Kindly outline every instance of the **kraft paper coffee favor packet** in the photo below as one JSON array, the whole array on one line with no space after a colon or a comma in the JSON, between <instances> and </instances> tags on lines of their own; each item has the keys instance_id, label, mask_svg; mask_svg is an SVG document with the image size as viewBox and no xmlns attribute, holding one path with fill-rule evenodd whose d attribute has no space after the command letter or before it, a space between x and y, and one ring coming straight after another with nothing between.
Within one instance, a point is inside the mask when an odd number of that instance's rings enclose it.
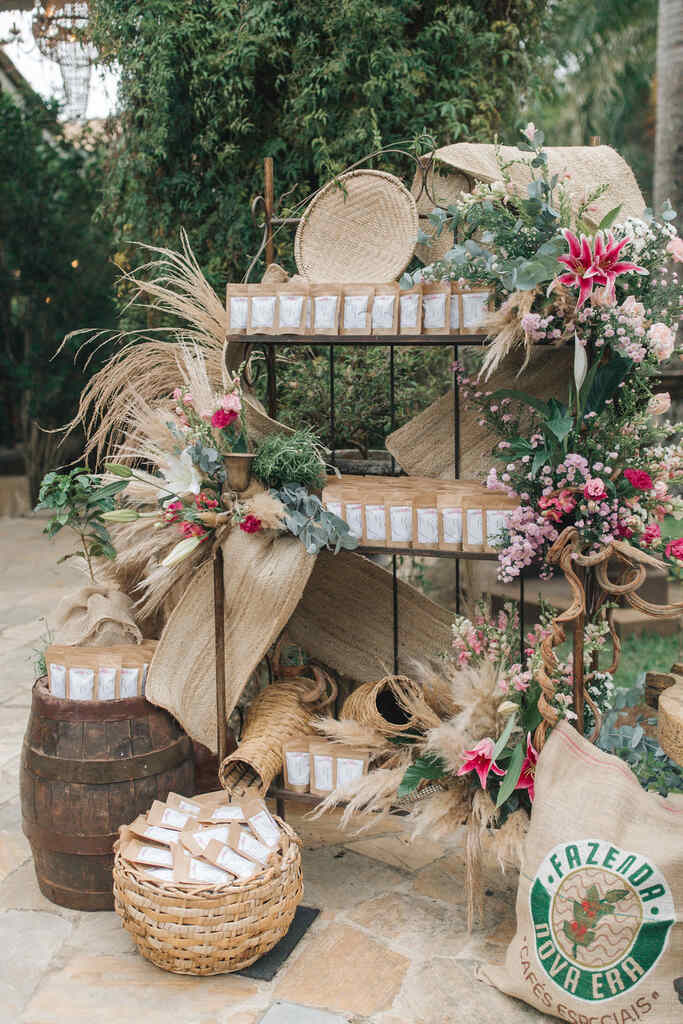
<instances>
[{"instance_id":1,"label":"kraft paper coffee favor packet","mask_svg":"<svg viewBox=\"0 0 683 1024\"><path fill-rule=\"evenodd\" d=\"M239 335L247 333L249 310L248 284L228 284L226 290L227 320L227 335Z\"/></svg>"},{"instance_id":2,"label":"kraft paper coffee favor packet","mask_svg":"<svg viewBox=\"0 0 683 1024\"><path fill-rule=\"evenodd\" d=\"M187 850L194 856L199 857L203 855L204 851L210 842L214 840L222 844L227 843L228 836L229 824L222 825L210 826L199 830L195 829L179 833L179 839L183 846Z\"/></svg>"},{"instance_id":3,"label":"kraft paper coffee favor packet","mask_svg":"<svg viewBox=\"0 0 683 1024\"><path fill-rule=\"evenodd\" d=\"M344 286L342 290L342 297L340 334L348 336L362 336L371 334L371 314L375 285L350 284Z\"/></svg>"},{"instance_id":4,"label":"kraft paper coffee favor packet","mask_svg":"<svg viewBox=\"0 0 683 1024\"><path fill-rule=\"evenodd\" d=\"M276 310L277 298L274 285L255 283L247 285L249 302L249 316L246 333L249 335L254 334L276 334Z\"/></svg>"},{"instance_id":5,"label":"kraft paper coffee favor packet","mask_svg":"<svg viewBox=\"0 0 683 1024\"><path fill-rule=\"evenodd\" d=\"M387 513L385 501L385 493L383 489L363 488L363 532L362 541L364 545L375 547L387 547Z\"/></svg>"},{"instance_id":6,"label":"kraft paper coffee favor packet","mask_svg":"<svg viewBox=\"0 0 683 1024\"><path fill-rule=\"evenodd\" d=\"M450 493L437 493L437 505L439 516L439 548L445 550L462 550L463 544L463 499L460 493L454 491Z\"/></svg>"},{"instance_id":7,"label":"kraft paper coffee favor packet","mask_svg":"<svg viewBox=\"0 0 683 1024\"><path fill-rule=\"evenodd\" d=\"M246 879L251 877L259 871L259 866L253 861L242 856L229 846L212 839L203 852L203 858L239 879Z\"/></svg>"},{"instance_id":8,"label":"kraft paper coffee favor packet","mask_svg":"<svg viewBox=\"0 0 683 1024\"><path fill-rule=\"evenodd\" d=\"M310 787L310 753L309 748L310 736L301 736L290 739L282 745L283 763L283 771L285 787L293 792L304 793L308 792Z\"/></svg>"},{"instance_id":9,"label":"kraft paper coffee favor packet","mask_svg":"<svg viewBox=\"0 0 683 1024\"><path fill-rule=\"evenodd\" d=\"M335 764L335 780L338 788L355 781L367 773L368 759L368 751L345 746L341 744L335 744L334 750Z\"/></svg>"},{"instance_id":10,"label":"kraft paper coffee favor packet","mask_svg":"<svg viewBox=\"0 0 683 1024\"><path fill-rule=\"evenodd\" d=\"M519 505L519 499L494 494L487 496L485 514L484 550L491 552L495 551L501 540L508 514Z\"/></svg>"},{"instance_id":11,"label":"kraft paper coffee favor packet","mask_svg":"<svg viewBox=\"0 0 683 1024\"><path fill-rule=\"evenodd\" d=\"M349 527L352 535L362 540L365 524L364 508L357 496L347 496L343 502L343 510L342 517Z\"/></svg>"},{"instance_id":12,"label":"kraft paper coffee favor packet","mask_svg":"<svg viewBox=\"0 0 683 1024\"><path fill-rule=\"evenodd\" d=\"M242 799L242 806L248 825L261 842L271 849L275 849L279 846L281 837L281 829L271 814L263 800L258 798Z\"/></svg>"},{"instance_id":13,"label":"kraft paper coffee favor packet","mask_svg":"<svg viewBox=\"0 0 683 1024\"><path fill-rule=\"evenodd\" d=\"M439 511L437 505L437 495L435 491L415 492L413 499L413 548L429 548L433 550L437 549L439 545Z\"/></svg>"},{"instance_id":14,"label":"kraft paper coffee favor packet","mask_svg":"<svg viewBox=\"0 0 683 1024\"><path fill-rule=\"evenodd\" d=\"M147 816L148 823L152 825L157 825L178 831L187 830L198 824L197 819L188 813L166 805L166 804L155 799Z\"/></svg>"},{"instance_id":15,"label":"kraft paper coffee favor packet","mask_svg":"<svg viewBox=\"0 0 683 1024\"><path fill-rule=\"evenodd\" d=\"M371 331L372 335L397 335L399 319L399 298L400 290L397 284L377 284L373 287L375 291L372 308Z\"/></svg>"},{"instance_id":16,"label":"kraft paper coffee favor packet","mask_svg":"<svg viewBox=\"0 0 683 1024\"><path fill-rule=\"evenodd\" d=\"M267 864L274 855L275 851L267 846L254 836L250 830L244 829L234 823L229 827L228 846L233 850L263 867Z\"/></svg>"},{"instance_id":17,"label":"kraft paper coffee favor packet","mask_svg":"<svg viewBox=\"0 0 683 1024\"><path fill-rule=\"evenodd\" d=\"M169 792L166 798L166 802L167 806L177 809L190 815L198 820L202 807L200 803L174 792Z\"/></svg>"},{"instance_id":18,"label":"kraft paper coffee favor packet","mask_svg":"<svg viewBox=\"0 0 683 1024\"><path fill-rule=\"evenodd\" d=\"M417 335L421 334L422 318L422 302L423 286L421 282L409 289L401 289L399 295L399 334L404 335Z\"/></svg>"},{"instance_id":19,"label":"kraft paper coffee favor packet","mask_svg":"<svg viewBox=\"0 0 683 1024\"><path fill-rule=\"evenodd\" d=\"M312 332L316 335L338 335L339 331L340 308L341 304L341 287L337 285L311 285L310 289L313 321L312 326Z\"/></svg>"},{"instance_id":20,"label":"kraft paper coffee favor packet","mask_svg":"<svg viewBox=\"0 0 683 1024\"><path fill-rule=\"evenodd\" d=\"M488 498L485 494L468 496L463 499L463 551L480 552L484 550L484 540L485 518L484 506Z\"/></svg>"},{"instance_id":21,"label":"kraft paper coffee favor packet","mask_svg":"<svg viewBox=\"0 0 683 1024\"><path fill-rule=\"evenodd\" d=\"M164 828L160 826L150 825L144 815L140 815L127 827L130 833L143 839L169 846L175 845L179 839L179 833L173 830Z\"/></svg>"},{"instance_id":22,"label":"kraft paper coffee favor packet","mask_svg":"<svg viewBox=\"0 0 683 1024\"><path fill-rule=\"evenodd\" d=\"M485 289L474 289L470 291L464 291L461 298L462 304L462 334L480 333L483 327L483 323L488 313L490 304L490 292Z\"/></svg>"},{"instance_id":23,"label":"kraft paper coffee favor packet","mask_svg":"<svg viewBox=\"0 0 683 1024\"><path fill-rule=\"evenodd\" d=\"M134 838L122 846L122 856L130 862L159 867L173 868L173 855L172 848L141 842Z\"/></svg>"},{"instance_id":24,"label":"kraft paper coffee favor packet","mask_svg":"<svg viewBox=\"0 0 683 1024\"><path fill-rule=\"evenodd\" d=\"M333 745L324 741L312 741L309 748L311 756L311 773L310 792L320 796L327 796L336 786L336 766Z\"/></svg>"},{"instance_id":25,"label":"kraft paper coffee favor packet","mask_svg":"<svg viewBox=\"0 0 683 1024\"><path fill-rule=\"evenodd\" d=\"M242 809L241 804L233 804L227 802L225 793L222 794L222 802L207 806L203 806L197 818L203 823L242 822L246 820Z\"/></svg>"},{"instance_id":26,"label":"kraft paper coffee favor packet","mask_svg":"<svg viewBox=\"0 0 683 1024\"><path fill-rule=\"evenodd\" d=\"M450 333L450 313L451 291L450 282L425 282L423 286L422 308L423 322L423 333L429 335L442 335Z\"/></svg>"},{"instance_id":27,"label":"kraft paper coffee favor packet","mask_svg":"<svg viewBox=\"0 0 683 1024\"><path fill-rule=\"evenodd\" d=\"M411 548L413 540L413 508L412 504L413 496L413 491L403 491L387 488L389 495L385 501L386 528L387 538L387 546L393 548Z\"/></svg>"},{"instance_id":28,"label":"kraft paper coffee favor packet","mask_svg":"<svg viewBox=\"0 0 683 1024\"><path fill-rule=\"evenodd\" d=\"M152 867L143 867L143 874L148 877L156 881L167 882L171 883L175 881L175 876L172 868Z\"/></svg>"},{"instance_id":29,"label":"kraft paper coffee favor packet","mask_svg":"<svg viewBox=\"0 0 683 1024\"><path fill-rule=\"evenodd\" d=\"M277 305L277 314L276 325L277 333L284 335L299 335L307 333L306 315L309 298L308 286L306 282L294 282L290 281L276 285Z\"/></svg>"},{"instance_id":30,"label":"kraft paper coffee favor packet","mask_svg":"<svg viewBox=\"0 0 683 1024\"><path fill-rule=\"evenodd\" d=\"M180 844L173 849L173 862L174 880L187 884L230 885L233 880L233 876L203 859L192 857Z\"/></svg>"}]
</instances>

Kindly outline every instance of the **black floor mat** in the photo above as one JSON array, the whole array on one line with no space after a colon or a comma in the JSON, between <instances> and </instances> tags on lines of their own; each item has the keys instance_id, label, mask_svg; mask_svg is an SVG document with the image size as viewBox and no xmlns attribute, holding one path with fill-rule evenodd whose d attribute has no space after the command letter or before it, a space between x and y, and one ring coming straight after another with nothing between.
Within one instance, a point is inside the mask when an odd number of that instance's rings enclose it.
<instances>
[{"instance_id":1,"label":"black floor mat","mask_svg":"<svg viewBox=\"0 0 683 1024\"><path fill-rule=\"evenodd\" d=\"M320 913L319 909L300 905L297 909L293 920L288 932L271 951L267 953L253 964L244 970L235 972L239 975L259 980L270 981L290 955Z\"/></svg>"}]
</instances>

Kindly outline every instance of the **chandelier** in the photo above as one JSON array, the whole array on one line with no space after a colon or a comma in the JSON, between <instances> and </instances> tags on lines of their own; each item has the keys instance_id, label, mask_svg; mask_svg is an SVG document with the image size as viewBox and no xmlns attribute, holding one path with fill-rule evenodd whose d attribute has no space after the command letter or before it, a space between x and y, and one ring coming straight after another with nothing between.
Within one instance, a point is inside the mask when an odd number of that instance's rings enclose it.
<instances>
[{"instance_id":1,"label":"chandelier","mask_svg":"<svg viewBox=\"0 0 683 1024\"><path fill-rule=\"evenodd\" d=\"M59 65L66 99L64 111L67 120L83 119L87 108L92 64L96 56L96 49L87 39L88 16L88 6L86 2L52 2L38 5L34 14L32 25L33 34L40 52Z\"/></svg>"}]
</instances>

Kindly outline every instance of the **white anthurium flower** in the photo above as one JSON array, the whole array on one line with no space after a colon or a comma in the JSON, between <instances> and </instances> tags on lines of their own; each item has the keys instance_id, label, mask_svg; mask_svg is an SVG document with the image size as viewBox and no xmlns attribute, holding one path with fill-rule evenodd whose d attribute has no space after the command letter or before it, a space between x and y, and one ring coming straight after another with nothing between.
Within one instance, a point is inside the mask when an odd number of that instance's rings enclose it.
<instances>
[{"instance_id":1,"label":"white anthurium flower","mask_svg":"<svg viewBox=\"0 0 683 1024\"><path fill-rule=\"evenodd\" d=\"M584 343L580 339L575 331L574 366L574 377L577 393L579 393L586 376L588 368L588 363L586 351Z\"/></svg>"},{"instance_id":2,"label":"white anthurium flower","mask_svg":"<svg viewBox=\"0 0 683 1024\"><path fill-rule=\"evenodd\" d=\"M160 470L168 490L181 497L189 493L197 495L201 492L202 478L197 468L193 462L189 450L185 449L178 458L171 455L166 455L166 464Z\"/></svg>"},{"instance_id":3,"label":"white anthurium flower","mask_svg":"<svg viewBox=\"0 0 683 1024\"><path fill-rule=\"evenodd\" d=\"M161 565L168 568L178 563L186 558L201 543L203 538L195 536L184 539L177 544L162 561Z\"/></svg>"}]
</instances>

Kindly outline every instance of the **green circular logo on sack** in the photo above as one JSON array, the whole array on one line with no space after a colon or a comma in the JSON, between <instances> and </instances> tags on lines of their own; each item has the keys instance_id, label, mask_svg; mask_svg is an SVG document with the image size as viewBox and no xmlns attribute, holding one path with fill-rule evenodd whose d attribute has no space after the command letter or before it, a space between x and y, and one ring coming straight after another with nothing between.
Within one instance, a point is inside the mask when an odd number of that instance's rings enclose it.
<instances>
[{"instance_id":1,"label":"green circular logo on sack","mask_svg":"<svg viewBox=\"0 0 683 1024\"><path fill-rule=\"evenodd\" d=\"M601 839L585 839L570 843L558 844L546 857L535 876L530 891L530 910L535 933L535 948L541 966L550 979L573 997L590 1002L612 999L634 987L655 966L665 947L674 919L674 904L670 889L660 870L644 856L623 850Z\"/></svg>"}]
</instances>

